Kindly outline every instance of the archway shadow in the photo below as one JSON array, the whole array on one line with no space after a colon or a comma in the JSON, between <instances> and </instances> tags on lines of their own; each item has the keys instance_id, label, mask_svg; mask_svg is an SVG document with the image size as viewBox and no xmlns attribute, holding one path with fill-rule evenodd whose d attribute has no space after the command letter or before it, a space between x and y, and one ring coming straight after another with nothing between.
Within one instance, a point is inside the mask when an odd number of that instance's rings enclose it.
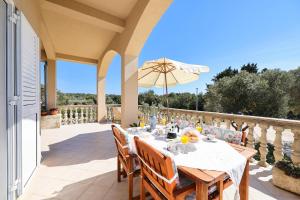
<instances>
[{"instance_id":1,"label":"archway shadow","mask_svg":"<svg viewBox=\"0 0 300 200\"><path fill-rule=\"evenodd\" d=\"M83 133L57 143L49 145L49 150L41 152L43 157L42 164L50 167L53 166L63 166L81 164L89 162L95 160L103 160L113 158L117 156L116 151L112 134L110 130L95 132L87 133Z\"/></svg>"}]
</instances>

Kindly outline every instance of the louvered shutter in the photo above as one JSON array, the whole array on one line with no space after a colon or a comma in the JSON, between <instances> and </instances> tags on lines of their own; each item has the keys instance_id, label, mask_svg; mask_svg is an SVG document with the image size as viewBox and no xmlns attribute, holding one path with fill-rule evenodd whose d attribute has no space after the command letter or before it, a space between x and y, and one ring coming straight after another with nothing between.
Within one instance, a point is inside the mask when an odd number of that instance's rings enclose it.
<instances>
[{"instance_id":1,"label":"louvered shutter","mask_svg":"<svg viewBox=\"0 0 300 200\"><path fill-rule=\"evenodd\" d=\"M39 95L40 91L39 90L40 86L39 79L39 68L40 58L39 54L40 50L39 45L39 39L37 35L23 14L21 16L21 72L22 76L21 80L22 112L22 182L24 187L31 176L37 165L38 161L37 156L39 152L38 148L39 138L39 133L40 129L39 126L40 110Z\"/></svg>"}]
</instances>

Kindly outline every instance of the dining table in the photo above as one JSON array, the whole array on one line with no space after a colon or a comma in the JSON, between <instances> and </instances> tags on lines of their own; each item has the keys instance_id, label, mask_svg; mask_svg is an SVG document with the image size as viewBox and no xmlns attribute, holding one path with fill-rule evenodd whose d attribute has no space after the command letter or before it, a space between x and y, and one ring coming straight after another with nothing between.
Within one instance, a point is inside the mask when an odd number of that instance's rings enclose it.
<instances>
[{"instance_id":1,"label":"dining table","mask_svg":"<svg viewBox=\"0 0 300 200\"><path fill-rule=\"evenodd\" d=\"M208 200L209 196L209 187L214 184L216 184L219 191L224 191L222 190L226 188L232 183L229 178L229 180L223 184L223 181L228 174L224 171L208 170L191 167L179 165L177 165L177 170L185 175L194 181L196 186L196 194L195 196L197 200ZM240 200L248 200L249 196L249 178L250 162L253 157L257 152L255 149L243 146L236 144L228 143L233 149L246 159L246 162L242 177L239 186L238 191L240 196ZM138 130L147 130L144 128L127 128L128 137L128 141L133 141L134 136L142 137ZM129 146L132 153L136 153L134 142L129 142ZM153 131L148 131L147 138L149 135L153 135ZM218 199L222 199L222 192L221 192ZM149 144L156 148L158 147L150 143ZM164 141L167 143L169 140ZM162 127L160 125L160 130Z\"/></svg>"},{"instance_id":2,"label":"dining table","mask_svg":"<svg viewBox=\"0 0 300 200\"><path fill-rule=\"evenodd\" d=\"M196 199L199 200L208 200L208 187L214 184L223 182L219 180L223 180L227 173L220 171L208 170L204 170L182 166L177 166L178 170L179 171L180 171L190 178L195 181L196 185ZM250 161L252 157L256 154L256 150L251 148L246 147L235 144L230 144L233 148L243 156L245 157L247 161L245 167L241 181L239 185L240 200L248 200L249 198L249 179ZM218 186L219 191L223 191L224 184L223 186L222 184ZM219 199L222 199L222 193L220 193Z\"/></svg>"}]
</instances>

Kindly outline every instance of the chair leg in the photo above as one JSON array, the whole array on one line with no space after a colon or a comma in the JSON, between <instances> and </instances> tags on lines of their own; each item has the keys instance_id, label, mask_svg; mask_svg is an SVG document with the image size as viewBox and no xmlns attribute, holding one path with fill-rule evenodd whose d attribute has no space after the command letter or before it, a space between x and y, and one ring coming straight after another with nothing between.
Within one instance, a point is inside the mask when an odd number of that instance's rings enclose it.
<instances>
[{"instance_id":1,"label":"chair leg","mask_svg":"<svg viewBox=\"0 0 300 200\"><path fill-rule=\"evenodd\" d=\"M223 192L224 188L223 184L223 180L222 180L218 182L217 183L217 188L219 192L219 200L223 200Z\"/></svg>"},{"instance_id":2,"label":"chair leg","mask_svg":"<svg viewBox=\"0 0 300 200\"><path fill-rule=\"evenodd\" d=\"M145 200L145 188L143 183L143 179L141 176L140 185L140 200Z\"/></svg>"},{"instance_id":3,"label":"chair leg","mask_svg":"<svg viewBox=\"0 0 300 200\"><path fill-rule=\"evenodd\" d=\"M118 156L117 159L117 178L118 182L121 182L121 164Z\"/></svg>"},{"instance_id":4,"label":"chair leg","mask_svg":"<svg viewBox=\"0 0 300 200\"><path fill-rule=\"evenodd\" d=\"M132 200L133 196L133 174L129 174L131 175L128 175L128 184L129 198L127 199Z\"/></svg>"}]
</instances>

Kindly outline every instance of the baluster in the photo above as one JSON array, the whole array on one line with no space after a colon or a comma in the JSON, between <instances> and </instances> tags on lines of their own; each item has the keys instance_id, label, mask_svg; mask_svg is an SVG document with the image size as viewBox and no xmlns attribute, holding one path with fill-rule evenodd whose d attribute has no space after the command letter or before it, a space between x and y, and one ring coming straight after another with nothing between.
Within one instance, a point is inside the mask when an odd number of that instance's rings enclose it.
<instances>
[{"instance_id":1,"label":"baluster","mask_svg":"<svg viewBox=\"0 0 300 200\"><path fill-rule=\"evenodd\" d=\"M227 119L225 121L225 125L226 129L230 129L231 124L231 120Z\"/></svg>"},{"instance_id":2,"label":"baluster","mask_svg":"<svg viewBox=\"0 0 300 200\"><path fill-rule=\"evenodd\" d=\"M72 122L70 121L71 115L71 108L69 107L67 107L67 124L70 124Z\"/></svg>"},{"instance_id":3,"label":"baluster","mask_svg":"<svg viewBox=\"0 0 300 200\"><path fill-rule=\"evenodd\" d=\"M276 132L275 134L274 147L274 153L275 161L279 161L282 160L283 156L282 147L282 133L284 129L283 127L273 127Z\"/></svg>"},{"instance_id":4,"label":"baluster","mask_svg":"<svg viewBox=\"0 0 300 200\"><path fill-rule=\"evenodd\" d=\"M68 121L68 108L66 107L64 107L64 118L63 122L64 120L63 125L67 125Z\"/></svg>"},{"instance_id":5,"label":"baluster","mask_svg":"<svg viewBox=\"0 0 300 200\"><path fill-rule=\"evenodd\" d=\"M295 128L296 129L292 129L292 131L294 134L294 141L292 147L292 154L291 156L293 163L299 166L300 166L300 130Z\"/></svg>"},{"instance_id":6,"label":"baluster","mask_svg":"<svg viewBox=\"0 0 300 200\"><path fill-rule=\"evenodd\" d=\"M87 123L87 111L85 106L83 109L84 114L83 123Z\"/></svg>"},{"instance_id":7,"label":"baluster","mask_svg":"<svg viewBox=\"0 0 300 200\"><path fill-rule=\"evenodd\" d=\"M212 116L208 116L206 117L205 118L205 123L208 125L212 125L213 126L214 125L213 122Z\"/></svg>"},{"instance_id":8,"label":"baluster","mask_svg":"<svg viewBox=\"0 0 300 200\"><path fill-rule=\"evenodd\" d=\"M80 116L79 123L83 123L83 107L78 108L80 109Z\"/></svg>"},{"instance_id":9,"label":"baluster","mask_svg":"<svg viewBox=\"0 0 300 200\"><path fill-rule=\"evenodd\" d=\"M220 127L221 125L221 119L220 118L216 118L214 119L217 127Z\"/></svg>"},{"instance_id":10,"label":"baluster","mask_svg":"<svg viewBox=\"0 0 300 200\"><path fill-rule=\"evenodd\" d=\"M76 124L75 117L75 110L73 106L71 110L72 110L72 119L71 117L72 121L72 124Z\"/></svg>"},{"instance_id":11,"label":"baluster","mask_svg":"<svg viewBox=\"0 0 300 200\"><path fill-rule=\"evenodd\" d=\"M258 164L261 166L266 167L267 165L266 159L267 151L267 133L268 125L266 124L260 124L261 131L260 144L259 150L260 152L260 160Z\"/></svg>"},{"instance_id":12,"label":"baluster","mask_svg":"<svg viewBox=\"0 0 300 200\"><path fill-rule=\"evenodd\" d=\"M94 106L92 106L93 120L93 122L96 122L97 120L97 116L96 113L97 115L96 111L97 113L97 108Z\"/></svg>"},{"instance_id":13,"label":"baluster","mask_svg":"<svg viewBox=\"0 0 300 200\"><path fill-rule=\"evenodd\" d=\"M90 122L90 112L89 107L86 107L86 120L87 118L86 123L88 123Z\"/></svg>"},{"instance_id":14,"label":"baluster","mask_svg":"<svg viewBox=\"0 0 300 200\"><path fill-rule=\"evenodd\" d=\"M92 109L93 107L93 122L97 122L97 106L93 106Z\"/></svg>"},{"instance_id":15,"label":"baluster","mask_svg":"<svg viewBox=\"0 0 300 200\"><path fill-rule=\"evenodd\" d=\"M58 109L59 111L60 117L61 115L60 119L60 123L62 126L63 122L63 118L62 111L62 107L59 107Z\"/></svg>"},{"instance_id":16,"label":"baluster","mask_svg":"<svg viewBox=\"0 0 300 200\"><path fill-rule=\"evenodd\" d=\"M78 108L76 106L74 110L75 112L75 124L78 124Z\"/></svg>"},{"instance_id":17,"label":"baluster","mask_svg":"<svg viewBox=\"0 0 300 200\"><path fill-rule=\"evenodd\" d=\"M91 108L89 105L87 109L88 111L88 123L92 123L91 122L92 118L91 120L92 116Z\"/></svg>"},{"instance_id":18,"label":"baluster","mask_svg":"<svg viewBox=\"0 0 300 200\"><path fill-rule=\"evenodd\" d=\"M88 107L89 113L89 123L93 122L92 109L91 107Z\"/></svg>"},{"instance_id":19,"label":"baluster","mask_svg":"<svg viewBox=\"0 0 300 200\"><path fill-rule=\"evenodd\" d=\"M111 106L108 106L107 109L107 120L111 122L112 120L112 110Z\"/></svg>"},{"instance_id":20,"label":"baluster","mask_svg":"<svg viewBox=\"0 0 300 200\"><path fill-rule=\"evenodd\" d=\"M68 120L68 124L72 124L72 107L71 107L67 110L69 111Z\"/></svg>"},{"instance_id":21,"label":"baluster","mask_svg":"<svg viewBox=\"0 0 300 200\"><path fill-rule=\"evenodd\" d=\"M254 131L255 123L249 122L248 124L247 122L249 132L248 130L247 140L248 139L247 143L247 147L252 148L254 148Z\"/></svg>"}]
</instances>

